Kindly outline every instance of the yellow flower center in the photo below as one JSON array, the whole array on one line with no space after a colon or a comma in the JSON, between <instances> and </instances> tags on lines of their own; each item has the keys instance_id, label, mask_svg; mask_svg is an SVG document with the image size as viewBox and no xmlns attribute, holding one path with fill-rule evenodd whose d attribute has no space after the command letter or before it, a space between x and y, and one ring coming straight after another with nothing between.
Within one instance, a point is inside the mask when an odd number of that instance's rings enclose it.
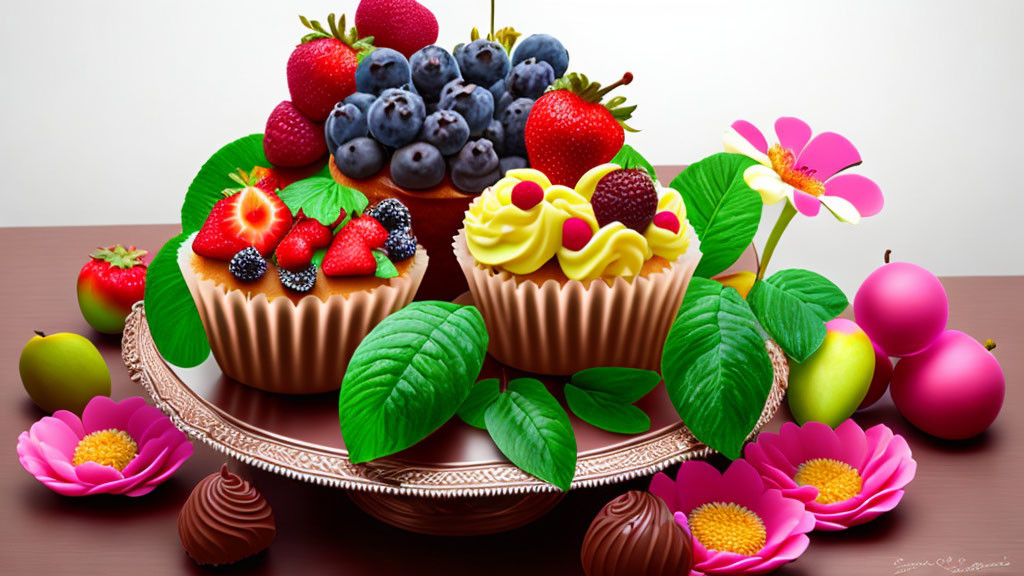
<instances>
[{"instance_id":1,"label":"yellow flower center","mask_svg":"<svg viewBox=\"0 0 1024 576\"><path fill-rule=\"evenodd\" d=\"M814 177L815 171L805 167L795 168L795 156L792 151L785 149L779 144L775 144L769 149L768 154L773 169L785 183L804 192L816 197L821 196L825 191L824 183Z\"/></svg>"},{"instance_id":2,"label":"yellow flower center","mask_svg":"<svg viewBox=\"0 0 1024 576\"><path fill-rule=\"evenodd\" d=\"M794 477L795 481L802 486L809 485L818 489L819 493L815 501L822 504L831 504L848 500L860 493L862 486L862 479L857 470L844 462L832 459L812 459L800 465Z\"/></svg>"},{"instance_id":3,"label":"yellow flower center","mask_svg":"<svg viewBox=\"0 0 1024 576\"><path fill-rule=\"evenodd\" d=\"M688 522L693 536L708 550L733 553L749 556L757 554L766 544L766 529L762 520L757 514L742 506L732 503L713 502L705 504L692 511L688 517Z\"/></svg>"},{"instance_id":4,"label":"yellow flower center","mask_svg":"<svg viewBox=\"0 0 1024 576\"><path fill-rule=\"evenodd\" d=\"M109 429L91 433L83 438L76 447L73 458L73 464L77 466L87 462L92 462L113 467L121 472L137 455L138 447L134 440L125 432L114 429Z\"/></svg>"}]
</instances>

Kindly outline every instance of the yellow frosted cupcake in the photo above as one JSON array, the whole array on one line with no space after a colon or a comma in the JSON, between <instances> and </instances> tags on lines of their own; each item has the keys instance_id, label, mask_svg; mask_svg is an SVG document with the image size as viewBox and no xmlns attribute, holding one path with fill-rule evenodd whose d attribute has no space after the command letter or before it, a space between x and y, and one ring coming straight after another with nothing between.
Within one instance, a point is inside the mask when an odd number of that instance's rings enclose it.
<instances>
[{"instance_id":1,"label":"yellow frosted cupcake","mask_svg":"<svg viewBox=\"0 0 1024 576\"><path fill-rule=\"evenodd\" d=\"M492 334L490 353L506 365L541 374L569 374L593 366L620 366L657 369L667 334L700 257L699 241L686 220L685 206L677 191L660 187L646 172L606 163L587 172L574 188L552 184L542 172L528 169L509 171L506 177L480 195L467 210L463 228L455 240L455 252L475 300Z\"/></svg>"}]
</instances>

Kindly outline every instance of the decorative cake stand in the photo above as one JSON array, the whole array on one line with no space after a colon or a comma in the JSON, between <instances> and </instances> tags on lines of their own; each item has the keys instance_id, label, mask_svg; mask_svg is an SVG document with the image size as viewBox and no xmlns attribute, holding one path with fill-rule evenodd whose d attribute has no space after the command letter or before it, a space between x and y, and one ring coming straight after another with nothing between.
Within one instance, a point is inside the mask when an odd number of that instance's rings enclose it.
<instances>
[{"instance_id":1,"label":"decorative cake stand","mask_svg":"<svg viewBox=\"0 0 1024 576\"><path fill-rule=\"evenodd\" d=\"M362 509L382 521L412 532L445 535L487 534L514 529L541 517L559 502L565 493L519 470L501 455L487 433L453 419L421 443L396 455L360 465L350 463L338 426L337 393L309 396L285 396L259 391L224 377L212 357L196 368L184 369L170 366L161 358L152 339L141 302L129 316L123 336L122 356L133 381L138 382L179 428L217 450L262 469L304 481L343 488ZM603 431L570 416L578 443L578 458L572 490L615 483L651 474L683 460L708 456L713 451L696 440L678 417L662 384L636 404L651 417L652 425L648 433L626 436ZM773 341L766 344L775 370L774 384L755 432L773 417L784 396L790 369L784 354ZM480 377L515 378L524 375L489 358ZM565 378L541 378L560 399Z\"/></svg>"}]
</instances>

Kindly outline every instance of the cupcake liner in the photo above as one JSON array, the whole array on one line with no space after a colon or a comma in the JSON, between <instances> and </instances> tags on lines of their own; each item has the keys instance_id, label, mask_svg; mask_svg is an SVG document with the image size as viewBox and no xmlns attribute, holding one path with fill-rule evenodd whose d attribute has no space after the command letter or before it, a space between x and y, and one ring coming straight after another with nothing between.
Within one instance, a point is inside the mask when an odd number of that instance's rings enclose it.
<instances>
[{"instance_id":1,"label":"cupcake liner","mask_svg":"<svg viewBox=\"0 0 1024 576\"><path fill-rule=\"evenodd\" d=\"M596 366L630 367L659 370L663 346L691 278L701 258L698 239L690 226L687 232L690 243L688 251L663 271L634 278L631 282L619 276L611 284L601 279L587 282L546 280L540 285L531 280L523 280L508 272L478 264L468 250L464 229L454 238L454 252L467 279L474 301L484 318L490 335L489 353L502 363L526 371L540 374L565 375Z\"/></svg>"},{"instance_id":2,"label":"cupcake liner","mask_svg":"<svg viewBox=\"0 0 1024 576\"><path fill-rule=\"evenodd\" d=\"M428 255L420 246L406 275L391 279L374 290L332 295L326 301L309 294L296 303L284 296L268 301L265 294L250 294L197 276L191 265L191 240L184 242L179 255L179 264L196 304L214 356L224 374L239 382L264 391L285 394L313 394L339 390L349 361L356 348L370 331L387 316L412 302L428 265Z\"/></svg>"}]
</instances>

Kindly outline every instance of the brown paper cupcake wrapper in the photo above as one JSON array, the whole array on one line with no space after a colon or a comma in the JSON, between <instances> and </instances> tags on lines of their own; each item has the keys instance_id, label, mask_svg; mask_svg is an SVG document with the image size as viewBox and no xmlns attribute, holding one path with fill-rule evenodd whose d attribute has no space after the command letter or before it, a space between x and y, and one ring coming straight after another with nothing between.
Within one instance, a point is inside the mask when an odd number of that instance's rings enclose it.
<instances>
[{"instance_id":1,"label":"brown paper cupcake wrapper","mask_svg":"<svg viewBox=\"0 0 1024 576\"><path fill-rule=\"evenodd\" d=\"M371 290L331 296L325 301L309 294L296 303L284 296L268 301L265 294L249 294L197 276L191 265L191 238L179 251L179 264L197 306L213 355L225 375L244 384L264 391L287 394L315 394L339 389L349 361L356 348L368 333L386 317L411 302L424 276L428 263L428 255L420 246L407 273Z\"/></svg>"},{"instance_id":2,"label":"brown paper cupcake wrapper","mask_svg":"<svg viewBox=\"0 0 1024 576\"><path fill-rule=\"evenodd\" d=\"M663 346L691 278L700 260L699 240L690 226L687 233L690 243L687 252L663 271L634 278L632 282L620 277L611 284L601 280L591 282L546 280L540 285L531 280L522 281L509 272L478 264L468 250L464 228L454 239L455 254L466 277L475 303L485 320L490 337L489 353L504 364L526 371L540 374L565 375L596 366L632 367L659 370Z\"/></svg>"}]
</instances>

